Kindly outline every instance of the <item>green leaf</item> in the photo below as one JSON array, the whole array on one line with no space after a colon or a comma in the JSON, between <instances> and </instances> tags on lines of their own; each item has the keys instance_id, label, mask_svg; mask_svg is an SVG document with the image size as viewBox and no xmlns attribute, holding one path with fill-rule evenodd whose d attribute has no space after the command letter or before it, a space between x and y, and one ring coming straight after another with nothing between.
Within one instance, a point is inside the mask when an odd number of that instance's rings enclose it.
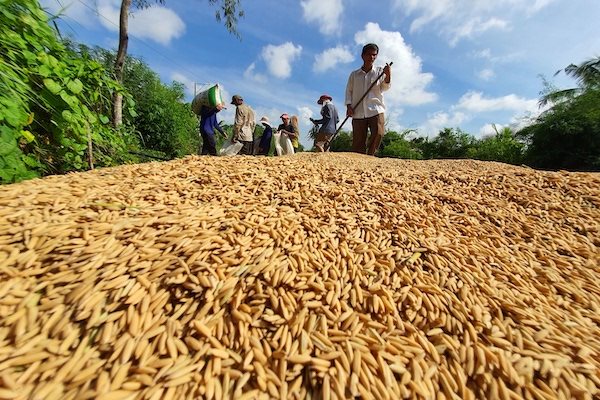
<instances>
[{"instance_id":1,"label":"green leaf","mask_svg":"<svg viewBox=\"0 0 600 400\"><path fill-rule=\"evenodd\" d=\"M43 77L48 77L52 75L52 71L50 67L48 65L42 64L38 69L38 73Z\"/></svg>"},{"instance_id":2,"label":"green leaf","mask_svg":"<svg viewBox=\"0 0 600 400\"><path fill-rule=\"evenodd\" d=\"M24 155L22 158L23 162L28 166L34 168L39 168L40 165L37 159L36 158L29 155Z\"/></svg>"},{"instance_id":3,"label":"green leaf","mask_svg":"<svg viewBox=\"0 0 600 400\"><path fill-rule=\"evenodd\" d=\"M109 118L105 115L100 115L99 117L100 121L104 124L108 124L109 122Z\"/></svg>"},{"instance_id":4,"label":"green leaf","mask_svg":"<svg viewBox=\"0 0 600 400\"><path fill-rule=\"evenodd\" d=\"M64 91L62 91L60 92L60 96L72 109L78 102L77 97L70 95Z\"/></svg>"},{"instance_id":5,"label":"green leaf","mask_svg":"<svg viewBox=\"0 0 600 400\"><path fill-rule=\"evenodd\" d=\"M48 78L47 78L43 80L45 87L53 94L58 94L62 89L61 85L52 79Z\"/></svg>"},{"instance_id":6,"label":"green leaf","mask_svg":"<svg viewBox=\"0 0 600 400\"><path fill-rule=\"evenodd\" d=\"M74 120L73 114L69 110L66 110L62 111L62 116L67 122L72 123Z\"/></svg>"},{"instance_id":7,"label":"green leaf","mask_svg":"<svg viewBox=\"0 0 600 400\"><path fill-rule=\"evenodd\" d=\"M77 94L81 93L83 86L82 82L78 79L76 79L74 80L69 82L67 85L68 88L72 93Z\"/></svg>"},{"instance_id":8,"label":"green leaf","mask_svg":"<svg viewBox=\"0 0 600 400\"><path fill-rule=\"evenodd\" d=\"M13 142L0 142L0 156L5 156L5 157L12 153L16 150L18 149L17 145L15 141L11 141Z\"/></svg>"},{"instance_id":9,"label":"green leaf","mask_svg":"<svg viewBox=\"0 0 600 400\"><path fill-rule=\"evenodd\" d=\"M3 168L5 169L0 169L0 182L5 184L14 182L13 181L14 175L14 169L10 168Z\"/></svg>"},{"instance_id":10,"label":"green leaf","mask_svg":"<svg viewBox=\"0 0 600 400\"><path fill-rule=\"evenodd\" d=\"M26 140L29 143L33 142L35 139L34 135L29 131L27 130L23 130L22 129L21 134Z\"/></svg>"}]
</instances>

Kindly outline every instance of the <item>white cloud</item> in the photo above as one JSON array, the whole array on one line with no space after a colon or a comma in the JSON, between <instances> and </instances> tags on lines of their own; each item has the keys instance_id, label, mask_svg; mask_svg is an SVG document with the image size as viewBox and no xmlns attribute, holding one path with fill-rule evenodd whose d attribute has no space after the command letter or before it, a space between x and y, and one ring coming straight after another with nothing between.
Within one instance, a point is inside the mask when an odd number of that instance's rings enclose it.
<instances>
[{"instance_id":1,"label":"white cloud","mask_svg":"<svg viewBox=\"0 0 600 400\"><path fill-rule=\"evenodd\" d=\"M131 31L133 35L143 38L147 38L164 45L168 45L172 40L181 37L185 31L185 25L181 18L174 12L168 8L160 7L154 7L137 11L131 16L129 23Z\"/></svg>"},{"instance_id":2,"label":"white cloud","mask_svg":"<svg viewBox=\"0 0 600 400\"><path fill-rule=\"evenodd\" d=\"M379 47L379 53L376 64L382 65L388 62L393 62L392 71L392 87L385 94L386 103L388 107L392 105L418 105L437 101L437 95L426 90L427 86L433 81L433 74L422 71L422 61L405 42L400 32L382 30L377 23L367 23L362 31L355 33L355 42L361 47L368 42L377 43Z\"/></svg>"},{"instance_id":3,"label":"white cloud","mask_svg":"<svg viewBox=\"0 0 600 400\"><path fill-rule=\"evenodd\" d=\"M343 63L348 63L354 61L354 57L350 51L347 46L338 46L334 48L330 48L315 56L315 61L313 65L313 70L318 73L324 72L330 69L335 68L338 64Z\"/></svg>"},{"instance_id":4,"label":"white cloud","mask_svg":"<svg viewBox=\"0 0 600 400\"><path fill-rule=\"evenodd\" d=\"M519 59L523 58L523 54L518 52L511 53L500 56L494 55L489 48L484 49L476 51L472 51L469 56L475 59L482 59L490 62L494 64L502 64L512 62Z\"/></svg>"},{"instance_id":5,"label":"white cloud","mask_svg":"<svg viewBox=\"0 0 600 400\"><path fill-rule=\"evenodd\" d=\"M507 125L498 124L494 124L488 123L490 124L486 124L480 128L479 133L479 137L485 138L486 137L495 136L496 134L496 130L499 132L505 127L509 126Z\"/></svg>"},{"instance_id":6,"label":"white cloud","mask_svg":"<svg viewBox=\"0 0 600 400\"><path fill-rule=\"evenodd\" d=\"M252 63L244 72L244 76L245 78L253 80L259 83L266 83L267 79L265 75L255 72L256 67L255 63Z\"/></svg>"},{"instance_id":7,"label":"white cloud","mask_svg":"<svg viewBox=\"0 0 600 400\"><path fill-rule=\"evenodd\" d=\"M414 0L393 0L393 9L415 17L410 26L410 31L414 33L432 25L442 35L448 38L450 44L454 45L462 39L470 38L492 29L508 29L509 25L508 21L515 15L523 15L532 16L541 10L557 0L537 0L532 4L531 0L430 0L426 1Z\"/></svg>"},{"instance_id":8,"label":"white cloud","mask_svg":"<svg viewBox=\"0 0 600 400\"><path fill-rule=\"evenodd\" d=\"M492 69L488 68L485 68L478 73L478 77L483 80L486 81L488 81L495 77L495 73Z\"/></svg>"},{"instance_id":9,"label":"white cloud","mask_svg":"<svg viewBox=\"0 0 600 400\"><path fill-rule=\"evenodd\" d=\"M272 45L268 45L262 49L262 57L266 63L269 71L273 76L280 78L287 78L291 75L292 67L292 62L297 58L298 58L302 51L302 45L295 46L292 42L287 42L278 46Z\"/></svg>"},{"instance_id":10,"label":"white cloud","mask_svg":"<svg viewBox=\"0 0 600 400\"><path fill-rule=\"evenodd\" d=\"M493 59L491 52L492 51L488 48L485 49L471 52L471 56L474 58L480 59L491 60Z\"/></svg>"},{"instance_id":11,"label":"white cloud","mask_svg":"<svg viewBox=\"0 0 600 400\"><path fill-rule=\"evenodd\" d=\"M450 113L441 111L436 112L436 113L429 115L427 121L423 125L419 126L418 131L430 137L434 137L443 129L447 127L459 127L461 123L465 122L469 119L468 115L460 111L454 111Z\"/></svg>"},{"instance_id":12,"label":"white cloud","mask_svg":"<svg viewBox=\"0 0 600 400\"><path fill-rule=\"evenodd\" d=\"M495 18L488 19L487 21L482 22L480 18L474 18L460 25L456 28L451 29L452 37L450 40L450 45L455 46L462 38L470 38L476 35L492 29L507 29L509 25L507 21Z\"/></svg>"},{"instance_id":13,"label":"white cloud","mask_svg":"<svg viewBox=\"0 0 600 400\"><path fill-rule=\"evenodd\" d=\"M317 24L321 33L327 35L339 34L341 26L341 16L344 9L342 0L304 0L300 2L303 9L303 17L307 22Z\"/></svg>"},{"instance_id":14,"label":"white cloud","mask_svg":"<svg viewBox=\"0 0 600 400\"><path fill-rule=\"evenodd\" d=\"M535 0L533 4L530 4L527 10L528 15L532 15L536 13L556 0Z\"/></svg>"},{"instance_id":15,"label":"white cloud","mask_svg":"<svg viewBox=\"0 0 600 400\"><path fill-rule=\"evenodd\" d=\"M168 45L172 40L182 36L185 30L185 23L175 12L168 8L160 6L152 6L152 7L135 11L130 15L129 22L129 32L132 36L149 39L164 45ZM101 24L106 28L112 31L118 31L119 25L120 1L114 0L100 0L98 3L98 11Z\"/></svg>"},{"instance_id":16,"label":"white cloud","mask_svg":"<svg viewBox=\"0 0 600 400\"><path fill-rule=\"evenodd\" d=\"M528 111L532 112L538 110L538 99L526 99L512 94L495 98L485 98L481 92L474 92L472 91L467 93L460 98L458 104L454 107L473 112L489 112L503 110L522 111Z\"/></svg>"}]
</instances>

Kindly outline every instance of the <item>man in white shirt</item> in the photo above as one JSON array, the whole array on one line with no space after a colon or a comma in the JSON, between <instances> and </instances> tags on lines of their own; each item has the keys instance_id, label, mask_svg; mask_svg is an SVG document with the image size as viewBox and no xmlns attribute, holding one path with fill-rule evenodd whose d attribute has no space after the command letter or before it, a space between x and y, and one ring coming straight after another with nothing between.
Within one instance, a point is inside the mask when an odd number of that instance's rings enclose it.
<instances>
[{"instance_id":1,"label":"man in white shirt","mask_svg":"<svg viewBox=\"0 0 600 400\"><path fill-rule=\"evenodd\" d=\"M385 107L383 93L391 87L391 68L387 63L385 67L374 67L374 63L377 57L379 49L377 45L372 42L363 47L361 56L363 61L362 67L352 72L349 77L346 89L345 102L347 109L346 115L352 118L353 136L352 151L358 153L374 155L380 144L385 132ZM374 82L376 82L359 104L358 101ZM369 142L367 147L367 130L370 130Z\"/></svg>"}]
</instances>

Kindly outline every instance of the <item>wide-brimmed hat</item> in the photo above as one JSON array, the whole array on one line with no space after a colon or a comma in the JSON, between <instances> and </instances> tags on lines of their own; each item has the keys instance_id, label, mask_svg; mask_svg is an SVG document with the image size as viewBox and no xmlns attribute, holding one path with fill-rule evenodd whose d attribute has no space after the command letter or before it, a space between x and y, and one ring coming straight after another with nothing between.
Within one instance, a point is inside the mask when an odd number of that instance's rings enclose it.
<instances>
[{"instance_id":1,"label":"wide-brimmed hat","mask_svg":"<svg viewBox=\"0 0 600 400\"><path fill-rule=\"evenodd\" d=\"M242 96L238 95L233 95L232 97L231 104L236 104L236 101L243 101L243 100Z\"/></svg>"},{"instance_id":2,"label":"wide-brimmed hat","mask_svg":"<svg viewBox=\"0 0 600 400\"><path fill-rule=\"evenodd\" d=\"M268 117L264 116L260 119L260 123L267 125L271 127L270 121L269 121Z\"/></svg>"},{"instance_id":3,"label":"wide-brimmed hat","mask_svg":"<svg viewBox=\"0 0 600 400\"><path fill-rule=\"evenodd\" d=\"M281 119L285 118L288 119L290 118L288 114L287 113L283 113L280 117Z\"/></svg>"},{"instance_id":4,"label":"wide-brimmed hat","mask_svg":"<svg viewBox=\"0 0 600 400\"><path fill-rule=\"evenodd\" d=\"M332 97L326 94L322 94L324 95L321 95L317 102L319 104L324 104L322 103L326 100L332 101Z\"/></svg>"}]
</instances>

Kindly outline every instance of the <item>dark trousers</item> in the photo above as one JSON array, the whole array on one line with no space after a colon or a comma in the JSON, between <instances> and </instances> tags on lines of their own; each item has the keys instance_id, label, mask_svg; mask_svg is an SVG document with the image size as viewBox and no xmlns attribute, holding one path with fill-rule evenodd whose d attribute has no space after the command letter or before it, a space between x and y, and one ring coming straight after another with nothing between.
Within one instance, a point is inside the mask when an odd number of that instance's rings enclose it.
<instances>
[{"instance_id":1,"label":"dark trousers","mask_svg":"<svg viewBox=\"0 0 600 400\"><path fill-rule=\"evenodd\" d=\"M379 147L385 132L385 118L383 112L377 115L372 117L361 119L353 119L352 122L353 131L352 146L352 151L358 153L374 155ZM367 147L367 131L370 130L369 142Z\"/></svg>"},{"instance_id":2,"label":"dark trousers","mask_svg":"<svg viewBox=\"0 0 600 400\"><path fill-rule=\"evenodd\" d=\"M238 154L241 155L252 155L254 154L254 150L253 146L254 142L252 141L240 141L243 145L243 147L242 148Z\"/></svg>"},{"instance_id":3,"label":"dark trousers","mask_svg":"<svg viewBox=\"0 0 600 400\"><path fill-rule=\"evenodd\" d=\"M202 142L203 140L202 146L201 155L212 155L216 156L217 154L216 147L216 143L214 134L210 134L205 132L201 129Z\"/></svg>"}]
</instances>

